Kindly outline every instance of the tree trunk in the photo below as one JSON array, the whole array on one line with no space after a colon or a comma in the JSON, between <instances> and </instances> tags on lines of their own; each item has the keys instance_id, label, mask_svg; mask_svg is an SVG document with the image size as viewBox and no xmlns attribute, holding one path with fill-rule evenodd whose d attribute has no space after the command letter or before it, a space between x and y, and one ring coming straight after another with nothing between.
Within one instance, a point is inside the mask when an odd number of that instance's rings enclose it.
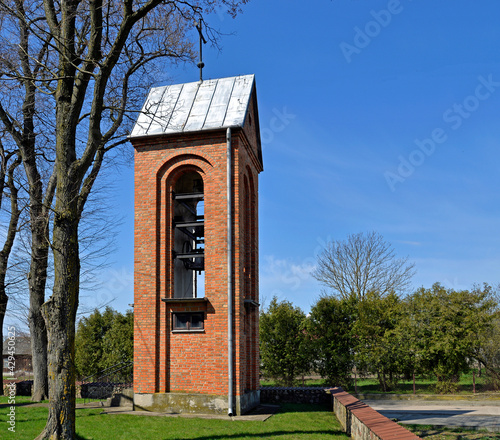
<instances>
[{"instance_id":1,"label":"tree trunk","mask_svg":"<svg viewBox=\"0 0 500 440\"><path fill-rule=\"evenodd\" d=\"M45 319L48 333L48 364L50 399L48 420L45 429L37 439L66 440L74 439L75 431L75 400L76 396L74 350L76 312L78 307L79 277L80 268L78 242L78 220L76 216L70 214L63 216L57 213L66 212L56 206L56 218L54 222L53 239L55 276L53 294L49 300L42 307L43 315Z\"/></svg>"},{"instance_id":2,"label":"tree trunk","mask_svg":"<svg viewBox=\"0 0 500 440\"><path fill-rule=\"evenodd\" d=\"M48 181L46 201L43 195L43 184L37 161L37 150L35 130L35 117L36 111L37 89L35 82L36 75L30 65L29 57L33 52L30 47L30 35L32 31L25 9L25 2L17 1L15 4L19 27L19 43L20 65L23 73L21 83L25 91L22 112L21 131L16 132L13 125L10 131L19 148L28 182L28 190L30 201L31 253L30 271L28 277L29 290L30 296L29 323L32 345L34 381L32 400L39 401L48 398L47 357L47 338L45 325L41 312L41 306L44 301L47 272L49 235L48 226L48 218L53 196L53 185L52 178ZM43 44L37 59L42 60L47 48ZM37 72L40 67L39 63L35 68Z\"/></svg>"},{"instance_id":3,"label":"tree trunk","mask_svg":"<svg viewBox=\"0 0 500 440\"><path fill-rule=\"evenodd\" d=\"M4 245L0 252L0 342L3 351L3 323L7 308L8 298L6 291L6 276L9 257L13 247L17 229L20 213L18 202L18 190L15 183L14 174L15 170L21 162L19 155L16 160L8 167L7 180L6 184L4 180L6 176L5 171L7 161L5 161L5 153L1 145L0 151L2 159L2 163L0 163L0 167L2 171L0 190L0 201L3 194L3 189L6 185L10 190L10 220ZM0 395L3 395L3 374L2 376Z\"/></svg>"},{"instance_id":4,"label":"tree trunk","mask_svg":"<svg viewBox=\"0 0 500 440\"><path fill-rule=\"evenodd\" d=\"M5 278L5 274L1 267L2 263L0 259L0 342L2 345L2 353L3 351L3 324L7 306L8 297L5 291L5 282L1 282L1 277ZM5 154L3 148L3 146L0 141L0 208L2 204L3 189L5 184L5 171L4 173L6 163L4 158ZM4 396L3 385L3 373L2 378L0 385L0 396ZM2 357L2 364L3 362L3 355Z\"/></svg>"},{"instance_id":5,"label":"tree trunk","mask_svg":"<svg viewBox=\"0 0 500 440\"><path fill-rule=\"evenodd\" d=\"M49 250L49 213L52 203L56 181L55 174L49 179L47 186L45 200L43 200L41 179L31 160L26 160L25 169L30 181L30 201L31 235L32 241L30 271L28 277L30 298L29 319L33 358L32 362L34 377L32 401L41 401L49 398L48 381L47 353L48 345L46 324L42 312L42 306L45 300L45 296Z\"/></svg>"},{"instance_id":6,"label":"tree trunk","mask_svg":"<svg viewBox=\"0 0 500 440\"><path fill-rule=\"evenodd\" d=\"M381 386L383 392L386 392L388 389L386 377L384 373L379 371L377 371L377 375L379 383Z\"/></svg>"},{"instance_id":7,"label":"tree trunk","mask_svg":"<svg viewBox=\"0 0 500 440\"><path fill-rule=\"evenodd\" d=\"M475 356L477 360L479 363L479 368L481 372L481 365L484 366L485 370L498 381L500 382L500 369L498 368L498 364L496 364L496 365L489 360L476 353Z\"/></svg>"},{"instance_id":8,"label":"tree trunk","mask_svg":"<svg viewBox=\"0 0 500 440\"><path fill-rule=\"evenodd\" d=\"M4 319L6 311L8 299L8 297L5 293L5 289L4 286L0 285L0 340L2 344L2 353L3 351L3 327ZM0 396L4 395L3 373L2 375L2 380L0 383Z\"/></svg>"},{"instance_id":9,"label":"tree trunk","mask_svg":"<svg viewBox=\"0 0 500 440\"><path fill-rule=\"evenodd\" d=\"M54 262L54 281L52 297L41 306L47 329L48 347L49 409L47 423L43 431L37 439L64 440L75 440L75 402L76 396L75 373L75 325L79 294L80 261L79 257L78 226L80 217L78 209L80 187L86 171L78 164L76 150L76 130L82 101L72 102L78 88L75 88L76 57L75 52L75 20L79 1L60 2L61 19L56 30L54 17L49 17L49 24L58 36L57 48L59 53L58 82L55 94L56 110L55 179L57 183L52 234L52 247Z\"/></svg>"},{"instance_id":10,"label":"tree trunk","mask_svg":"<svg viewBox=\"0 0 500 440\"><path fill-rule=\"evenodd\" d=\"M44 290L32 291L30 295L30 306L29 321L32 349L32 355L33 377L34 378L31 401L37 402L48 399L48 380L47 357L47 332L44 320L41 311L41 306L43 302L44 294Z\"/></svg>"},{"instance_id":11,"label":"tree trunk","mask_svg":"<svg viewBox=\"0 0 500 440\"><path fill-rule=\"evenodd\" d=\"M28 277L30 297L29 322L31 337L33 359L32 360L34 379L32 397L31 401L39 401L48 399L48 380L47 357L47 331L44 319L42 315L42 305L45 300L45 293L47 273L48 255L48 232L47 228L48 220L35 213L31 217L36 219L36 223L32 223L32 246L30 272Z\"/></svg>"}]
</instances>

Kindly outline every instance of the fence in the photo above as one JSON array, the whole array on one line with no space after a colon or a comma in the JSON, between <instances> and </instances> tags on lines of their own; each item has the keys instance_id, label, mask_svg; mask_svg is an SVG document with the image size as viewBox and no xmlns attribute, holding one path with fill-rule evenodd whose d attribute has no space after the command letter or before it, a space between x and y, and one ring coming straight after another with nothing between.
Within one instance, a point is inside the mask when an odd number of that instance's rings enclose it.
<instances>
[{"instance_id":1,"label":"fence","mask_svg":"<svg viewBox=\"0 0 500 440\"><path fill-rule=\"evenodd\" d=\"M88 400L94 399L103 400L113 397L114 394L122 393L124 390L133 386L133 362L122 362L112 366L107 369L85 378L80 383L80 397L84 399L84 403Z\"/></svg>"},{"instance_id":2,"label":"fence","mask_svg":"<svg viewBox=\"0 0 500 440\"><path fill-rule=\"evenodd\" d=\"M419 376L415 374L408 378L399 378L385 391L409 394L468 394L500 392L500 383L497 379L483 370L474 369L465 374L455 376L440 381L436 376ZM381 386L376 377L361 377L353 376L353 385L350 391L366 394L372 392L378 392L383 391Z\"/></svg>"},{"instance_id":3,"label":"fence","mask_svg":"<svg viewBox=\"0 0 500 440\"><path fill-rule=\"evenodd\" d=\"M298 403L309 404L330 405L331 401L331 396L325 391L329 388L321 387L261 387L260 392L260 399L261 403L268 403L272 404L285 403Z\"/></svg>"}]
</instances>

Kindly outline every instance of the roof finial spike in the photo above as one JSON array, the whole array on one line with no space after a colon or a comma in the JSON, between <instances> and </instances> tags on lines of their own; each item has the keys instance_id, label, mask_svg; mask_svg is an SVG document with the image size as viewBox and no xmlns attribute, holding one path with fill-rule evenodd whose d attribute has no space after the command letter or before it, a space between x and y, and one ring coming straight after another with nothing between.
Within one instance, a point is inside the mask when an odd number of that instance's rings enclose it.
<instances>
[{"instance_id":1,"label":"roof finial spike","mask_svg":"<svg viewBox=\"0 0 500 440\"><path fill-rule=\"evenodd\" d=\"M207 43L207 42L204 37L202 31L202 25L203 19L200 17L198 21L195 22L195 27L197 28L199 35L200 39L199 40L199 61L197 65L197 66L200 70L200 83L204 82L203 81L203 78L202 73L204 65L205 66L202 60L202 45Z\"/></svg>"}]
</instances>

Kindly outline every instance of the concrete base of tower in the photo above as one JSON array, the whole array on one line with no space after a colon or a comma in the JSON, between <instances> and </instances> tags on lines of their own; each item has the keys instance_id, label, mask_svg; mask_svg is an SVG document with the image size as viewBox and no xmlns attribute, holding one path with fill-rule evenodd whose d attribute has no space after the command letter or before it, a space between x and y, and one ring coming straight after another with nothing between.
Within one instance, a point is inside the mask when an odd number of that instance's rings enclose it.
<instances>
[{"instance_id":1,"label":"concrete base of tower","mask_svg":"<svg viewBox=\"0 0 500 440\"><path fill-rule=\"evenodd\" d=\"M191 393L162 393L146 394L134 393L134 410L139 411L143 411L160 412L174 414L227 414L228 410L228 400L226 396ZM236 415L240 415L246 413L260 404L260 390L254 390L246 393L240 396L235 396L236 411Z\"/></svg>"},{"instance_id":2,"label":"concrete base of tower","mask_svg":"<svg viewBox=\"0 0 500 440\"><path fill-rule=\"evenodd\" d=\"M246 413L257 407L260 403L260 390L254 390L252 391L248 391L244 394L236 397L236 409L237 415L241 415Z\"/></svg>"}]
</instances>

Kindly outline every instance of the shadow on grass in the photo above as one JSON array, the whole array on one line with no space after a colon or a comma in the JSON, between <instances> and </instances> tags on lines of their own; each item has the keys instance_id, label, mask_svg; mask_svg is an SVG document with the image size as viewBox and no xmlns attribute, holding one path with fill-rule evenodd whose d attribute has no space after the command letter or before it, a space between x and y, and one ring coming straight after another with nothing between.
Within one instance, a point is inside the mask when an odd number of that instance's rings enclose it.
<instances>
[{"instance_id":1,"label":"shadow on grass","mask_svg":"<svg viewBox=\"0 0 500 440\"><path fill-rule=\"evenodd\" d=\"M291 413L312 412L320 412L331 411L329 405L307 404L293 404L289 403L287 404L281 404L279 409L277 413Z\"/></svg>"},{"instance_id":2,"label":"shadow on grass","mask_svg":"<svg viewBox=\"0 0 500 440\"><path fill-rule=\"evenodd\" d=\"M256 433L252 434L248 433L240 434L214 435L195 437L189 437L189 440L217 440L230 439L253 438L275 438L286 435L312 435L312 434L329 436L334 435L345 435L344 432L331 430L320 430L286 431L280 430L282 431L276 431L264 433ZM89 440L90 438L77 434L76 433L75 440ZM177 438L166 438L166 440L186 440L186 437L179 437Z\"/></svg>"},{"instance_id":3,"label":"shadow on grass","mask_svg":"<svg viewBox=\"0 0 500 440\"><path fill-rule=\"evenodd\" d=\"M78 434L75 434L75 440L90 440L89 438L82 436ZM41 430L40 433L42 432Z\"/></svg>"},{"instance_id":4,"label":"shadow on grass","mask_svg":"<svg viewBox=\"0 0 500 440\"><path fill-rule=\"evenodd\" d=\"M342 431L328 430L293 430L289 431L281 430L280 431L253 433L236 434L218 435L213 435L197 437L192 437L188 440L207 440L230 439L253 438L276 438L281 436L290 435L310 435L314 434L321 435L345 435ZM180 438L168 439L169 440L187 440L184 438L178 437ZM85 438L80 440L86 440Z\"/></svg>"}]
</instances>

